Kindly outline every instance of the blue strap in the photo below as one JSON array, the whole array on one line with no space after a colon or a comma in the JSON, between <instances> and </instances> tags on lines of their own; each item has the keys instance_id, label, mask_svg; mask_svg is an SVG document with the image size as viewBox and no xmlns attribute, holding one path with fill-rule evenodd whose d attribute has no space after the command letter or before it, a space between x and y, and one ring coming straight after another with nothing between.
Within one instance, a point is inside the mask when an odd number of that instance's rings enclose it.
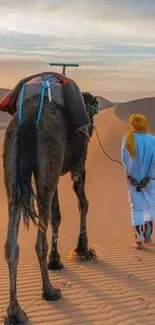
<instances>
[{"instance_id":1,"label":"blue strap","mask_svg":"<svg viewBox=\"0 0 155 325\"><path fill-rule=\"evenodd\" d=\"M49 81L47 82L53 81L57 81L58 80L57 77L53 76L49 78L46 78L46 74L43 74L42 77L44 80L45 81Z\"/></svg>"},{"instance_id":2,"label":"blue strap","mask_svg":"<svg viewBox=\"0 0 155 325\"><path fill-rule=\"evenodd\" d=\"M54 77L52 77L46 80L49 82L53 81L57 81L58 79L57 78L53 76Z\"/></svg>"},{"instance_id":3,"label":"blue strap","mask_svg":"<svg viewBox=\"0 0 155 325\"><path fill-rule=\"evenodd\" d=\"M43 108L44 97L45 93L45 88L46 90L44 83L45 82L42 83L41 96L40 105L38 114L36 123L37 127L40 121L41 116Z\"/></svg>"},{"instance_id":4,"label":"blue strap","mask_svg":"<svg viewBox=\"0 0 155 325\"><path fill-rule=\"evenodd\" d=\"M54 81L58 80L57 79L56 77L52 77L48 79L47 80L45 75L43 76L44 80L42 83L41 96L40 105L37 118L37 119L36 123L37 127L40 121L43 108L43 106L45 91L46 89L51 88L51 85L48 85L47 82ZM20 124L22 124L23 116L23 103L25 91L26 85L26 83L24 83L21 90L19 105L18 116Z\"/></svg>"},{"instance_id":5,"label":"blue strap","mask_svg":"<svg viewBox=\"0 0 155 325\"><path fill-rule=\"evenodd\" d=\"M23 114L22 115L23 111L23 101L25 92L26 84L27 83L24 83L21 90L20 98L19 105L18 116L20 124L22 124Z\"/></svg>"}]
</instances>

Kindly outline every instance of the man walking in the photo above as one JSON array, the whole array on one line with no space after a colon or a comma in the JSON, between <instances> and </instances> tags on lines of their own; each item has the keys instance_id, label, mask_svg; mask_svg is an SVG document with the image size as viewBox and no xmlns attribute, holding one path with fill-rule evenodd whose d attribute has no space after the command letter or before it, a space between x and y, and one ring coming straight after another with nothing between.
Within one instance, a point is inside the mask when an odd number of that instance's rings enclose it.
<instances>
[{"instance_id":1,"label":"man walking","mask_svg":"<svg viewBox=\"0 0 155 325\"><path fill-rule=\"evenodd\" d=\"M123 137L121 153L122 155L122 160L126 174L128 194L131 212L131 218L135 234L136 242L133 246L136 248L142 248L142 242L144 237L144 242L151 242L151 236L153 228L153 224L152 222L155 218L155 137L148 133L149 125L148 121L144 115L138 114L132 114L129 120L133 128L133 130Z\"/></svg>"}]
</instances>

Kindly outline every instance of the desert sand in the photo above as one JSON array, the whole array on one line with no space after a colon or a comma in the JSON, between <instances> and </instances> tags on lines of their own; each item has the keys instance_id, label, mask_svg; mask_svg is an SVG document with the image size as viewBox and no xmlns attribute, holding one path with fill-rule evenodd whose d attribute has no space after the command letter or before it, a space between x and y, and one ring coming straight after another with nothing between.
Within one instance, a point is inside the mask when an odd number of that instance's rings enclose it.
<instances>
[{"instance_id":1,"label":"desert sand","mask_svg":"<svg viewBox=\"0 0 155 325\"><path fill-rule=\"evenodd\" d=\"M20 258L18 268L18 293L19 301L29 318L28 324L35 325L43 324L64 325L90 324L99 325L155 325L155 237L153 233L153 242L139 251L132 249L133 236L123 168L119 165L109 160L103 153L100 147L95 132L90 143L87 162L87 176L86 191L89 202L88 225L89 246L94 248L97 255L95 259L89 262L78 262L69 259L69 254L76 245L79 229L79 216L77 200L72 189L72 183L69 175L62 177L59 184L60 194L60 204L62 215L62 222L60 227L59 244L61 259L65 267L62 271L50 271L50 278L54 286L59 287L62 292L62 299L52 304L41 299L41 277L38 262L34 248L36 237L36 230L32 224L29 232L23 228L23 223L21 223L19 236L20 252ZM96 126L102 143L108 154L112 157L120 160L120 150L122 137L130 128L128 122L128 115L132 112L141 112L146 113L150 120L154 120L155 97L149 100L145 99L139 101L122 104L102 111L95 119ZM0 226L0 324L3 324L3 318L6 313L9 296L8 268L4 256L4 247L7 225L7 207L6 196L3 181L3 175L2 160L0 160L0 205L1 209ZM0 136L0 154L2 154L3 140L3 134ZM49 248L51 245L51 230L49 226L48 233ZM3 119L3 128L5 123L5 119Z\"/></svg>"}]
</instances>

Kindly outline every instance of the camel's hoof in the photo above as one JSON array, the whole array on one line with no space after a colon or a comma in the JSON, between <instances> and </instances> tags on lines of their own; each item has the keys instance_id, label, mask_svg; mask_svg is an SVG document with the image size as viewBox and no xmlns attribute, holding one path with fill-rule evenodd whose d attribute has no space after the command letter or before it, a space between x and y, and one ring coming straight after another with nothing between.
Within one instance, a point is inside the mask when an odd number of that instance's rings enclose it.
<instances>
[{"instance_id":1,"label":"camel's hoof","mask_svg":"<svg viewBox=\"0 0 155 325\"><path fill-rule=\"evenodd\" d=\"M48 265L48 269L51 270L61 270L63 267L63 265L60 260L60 254L57 252L51 252L49 256Z\"/></svg>"},{"instance_id":2,"label":"camel's hoof","mask_svg":"<svg viewBox=\"0 0 155 325\"><path fill-rule=\"evenodd\" d=\"M60 260L60 254L58 253L56 254L52 255L54 254L49 255L48 268L50 270L59 270L63 269L64 266L63 265Z\"/></svg>"},{"instance_id":3,"label":"camel's hoof","mask_svg":"<svg viewBox=\"0 0 155 325\"><path fill-rule=\"evenodd\" d=\"M53 289L55 288L51 289L51 291L45 292L44 291L42 297L44 300L51 301L55 301L60 299L61 297L61 293L60 289Z\"/></svg>"},{"instance_id":4,"label":"camel's hoof","mask_svg":"<svg viewBox=\"0 0 155 325\"><path fill-rule=\"evenodd\" d=\"M23 325L27 322L28 318L26 314L23 310L21 310L19 311L13 315L12 313L12 315L8 313L8 317L6 317L4 323L7 325Z\"/></svg>"},{"instance_id":5,"label":"camel's hoof","mask_svg":"<svg viewBox=\"0 0 155 325\"><path fill-rule=\"evenodd\" d=\"M62 263L60 262L62 261L53 260L51 261L49 261L48 264L48 269L51 270L60 270L64 267Z\"/></svg>"},{"instance_id":6,"label":"camel's hoof","mask_svg":"<svg viewBox=\"0 0 155 325\"><path fill-rule=\"evenodd\" d=\"M91 250L85 251L87 252L82 252L77 249L75 249L75 252L77 256L78 256L83 260L91 260L94 256L93 251Z\"/></svg>"}]
</instances>

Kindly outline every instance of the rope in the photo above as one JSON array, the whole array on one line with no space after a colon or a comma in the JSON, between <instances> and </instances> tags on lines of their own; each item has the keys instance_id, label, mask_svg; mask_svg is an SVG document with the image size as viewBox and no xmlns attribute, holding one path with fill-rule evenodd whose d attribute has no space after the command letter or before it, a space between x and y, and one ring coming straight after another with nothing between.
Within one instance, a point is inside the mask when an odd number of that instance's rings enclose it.
<instances>
[{"instance_id":1,"label":"rope","mask_svg":"<svg viewBox=\"0 0 155 325\"><path fill-rule=\"evenodd\" d=\"M124 168L123 164L118 160L111 158L106 152L102 145L98 132L95 123L94 126L97 138L101 148L103 152L109 160L110 160L119 164Z\"/></svg>"},{"instance_id":2,"label":"rope","mask_svg":"<svg viewBox=\"0 0 155 325\"><path fill-rule=\"evenodd\" d=\"M41 97L40 101L40 105L37 118L36 125L38 126L40 121L43 108L44 99L45 93L46 88L48 91L49 102L53 101L52 100L51 93L51 87L49 83L50 80L51 82L52 78L48 79L46 79L45 75L44 77L45 81L42 82Z\"/></svg>"}]
</instances>

